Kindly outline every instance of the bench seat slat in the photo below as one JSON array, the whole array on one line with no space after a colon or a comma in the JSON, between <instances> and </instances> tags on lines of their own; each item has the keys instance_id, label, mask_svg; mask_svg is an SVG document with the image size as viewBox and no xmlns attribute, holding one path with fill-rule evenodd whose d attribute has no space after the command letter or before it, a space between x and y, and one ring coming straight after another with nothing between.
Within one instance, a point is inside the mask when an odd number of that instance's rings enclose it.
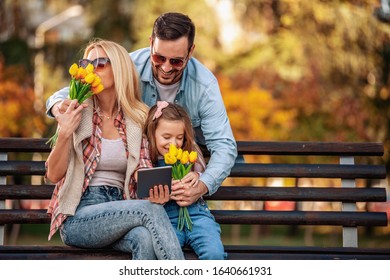
<instances>
[{"instance_id":1,"label":"bench seat slat","mask_svg":"<svg viewBox=\"0 0 390 280\"><path fill-rule=\"evenodd\" d=\"M222 224L248 224L271 225L326 225L354 227L359 226L387 226L387 215L383 212L341 212L319 211L275 211L253 210L211 210L217 221ZM20 210L22 209L4 210L0 210L0 224L46 224L51 221L45 210Z\"/></svg>"},{"instance_id":2,"label":"bench seat slat","mask_svg":"<svg viewBox=\"0 0 390 280\"><path fill-rule=\"evenodd\" d=\"M281 246L262 246L240 245L225 245L225 250L228 254L228 260L304 260L308 259L317 260L321 259L328 260L336 260L359 259L363 260L376 259L381 259L386 260L390 259L390 249L377 248L373 249L367 248L345 248L327 247L329 248L310 246L291 246L287 247ZM106 260L125 260L131 258L131 254L121 252L110 249L84 249L65 246L29 245L23 246L0 246L0 260L17 260L36 259L45 260L54 259L58 260L81 259L95 260L99 259ZM184 253L187 260L193 260L197 259L195 254L190 248L184 248Z\"/></svg>"},{"instance_id":3,"label":"bench seat slat","mask_svg":"<svg viewBox=\"0 0 390 280\"><path fill-rule=\"evenodd\" d=\"M126 253L114 250L109 248L105 249L84 249L62 245L64 246L32 245L24 245L18 246L6 245L4 246L0 246L0 260L14 259L15 260L30 259L47 260L51 259L62 260L78 259L99 260L97 259L109 260L113 259L120 260L131 259L131 253Z\"/></svg>"},{"instance_id":4,"label":"bench seat slat","mask_svg":"<svg viewBox=\"0 0 390 280\"><path fill-rule=\"evenodd\" d=\"M386 188L332 188L310 187L274 187L230 186L222 186L216 193L211 196L204 196L205 200L241 200L252 201L256 200L261 201L277 201L281 200L294 201L310 201L351 202L386 202ZM53 191L54 185L5 185L0 187L0 199L50 199Z\"/></svg>"}]
</instances>

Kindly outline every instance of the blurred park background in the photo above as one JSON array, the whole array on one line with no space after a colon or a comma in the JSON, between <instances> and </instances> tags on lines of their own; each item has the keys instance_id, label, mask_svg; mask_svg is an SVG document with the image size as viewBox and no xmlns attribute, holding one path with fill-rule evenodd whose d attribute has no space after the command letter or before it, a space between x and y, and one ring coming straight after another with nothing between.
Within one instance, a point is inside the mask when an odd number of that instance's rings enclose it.
<instances>
[{"instance_id":1,"label":"blurred park background","mask_svg":"<svg viewBox=\"0 0 390 280\"><path fill-rule=\"evenodd\" d=\"M97 37L116 41L131 51L148 46L153 23L159 14L169 11L178 11L190 16L197 27L194 56L211 69L218 79L236 140L281 141L324 141L381 142L385 144L384 162L390 171L390 126L390 8L388 0L196 0L117 0L0 0L0 137L50 137L56 129L55 122L45 116L45 101L51 94L69 83L68 67L82 56L81 50L91 38ZM223 227L224 240L242 238L243 243L280 244L299 244L303 242L318 245L331 245L338 241L331 228L233 227ZM367 242L367 246L390 247L390 229L362 230L362 242ZM33 244L47 242L47 226L30 226L29 234L23 236L23 228L17 230L10 242L18 243L18 238ZM227 202L225 208L265 208L266 203L259 205L240 205ZM389 186L387 180L383 182L362 182L362 187ZM36 202L20 202L20 207L38 207ZM388 204L370 205L390 211ZM296 185L287 179L282 183L287 187ZM322 210L333 205L314 205ZM373 244L372 235L376 236L377 243ZM326 182L321 185L338 185ZM255 186L265 182L254 182ZM267 161L279 160L266 158Z\"/></svg>"}]
</instances>

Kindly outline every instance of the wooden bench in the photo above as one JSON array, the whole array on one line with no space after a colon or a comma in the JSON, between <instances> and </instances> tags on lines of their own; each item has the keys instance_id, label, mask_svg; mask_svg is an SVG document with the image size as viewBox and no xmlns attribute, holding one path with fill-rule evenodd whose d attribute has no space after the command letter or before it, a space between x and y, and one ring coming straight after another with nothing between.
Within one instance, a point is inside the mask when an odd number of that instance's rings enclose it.
<instances>
[{"instance_id":1,"label":"wooden bench","mask_svg":"<svg viewBox=\"0 0 390 280\"><path fill-rule=\"evenodd\" d=\"M383 182L387 175L382 160L384 149L382 143L324 143L302 142L252 142L238 141L239 156L245 156L245 162L237 161L229 177L213 196L206 197L218 222L222 225L254 225L271 226L276 225L299 226L330 226L339 230L342 237L342 244L330 247L308 246L276 246L228 244L224 246L230 259L386 259L390 259L390 248L367 248L358 246L358 236L361 229L376 227L384 227L388 225L387 213L359 209L359 203L386 202L387 180L384 187L369 187L369 182ZM50 149L45 143L47 139L0 138L0 239L0 259L129 259L131 256L108 249L81 249L64 246L30 245L3 245L4 235L4 225L23 224L49 224L49 219L45 209L32 210L24 209L5 209L5 200L50 199L53 189L53 185L26 183L18 184L14 183L17 176L44 176L44 161ZM225 203L230 201L240 201L262 205L267 201L293 201L297 205L293 210L285 211L279 210L273 211L265 210L263 205L259 209L239 210L226 210ZM317 202L339 203L342 207L324 211L301 209L302 203ZM294 182L292 187L269 187L271 178L288 178ZM319 185L317 180L321 179L339 182L338 186L327 186ZM187 259L196 259L196 255L187 247L184 251ZM314 180L310 185L302 186L302 180ZM16 160L17 155L25 155ZM258 240L263 239L260 233Z\"/></svg>"}]
</instances>

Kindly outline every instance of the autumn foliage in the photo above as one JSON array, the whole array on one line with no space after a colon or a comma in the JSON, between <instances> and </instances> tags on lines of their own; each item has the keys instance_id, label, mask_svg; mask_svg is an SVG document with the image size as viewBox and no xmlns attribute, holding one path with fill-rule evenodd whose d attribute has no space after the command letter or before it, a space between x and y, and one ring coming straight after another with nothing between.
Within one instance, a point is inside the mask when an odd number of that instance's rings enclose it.
<instances>
[{"instance_id":1,"label":"autumn foliage","mask_svg":"<svg viewBox=\"0 0 390 280\"><path fill-rule=\"evenodd\" d=\"M0 125L0 137L27 137L40 136L44 130L46 125L44 124L42 112L38 114L34 109L34 105L35 97L30 74L23 65L17 65L5 66L0 59Z\"/></svg>"}]
</instances>

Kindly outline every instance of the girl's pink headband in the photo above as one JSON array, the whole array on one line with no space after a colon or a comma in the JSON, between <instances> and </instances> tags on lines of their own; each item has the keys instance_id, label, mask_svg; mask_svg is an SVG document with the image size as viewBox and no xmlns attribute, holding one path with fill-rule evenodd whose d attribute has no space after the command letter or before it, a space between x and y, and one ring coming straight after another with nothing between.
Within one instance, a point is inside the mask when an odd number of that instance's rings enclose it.
<instances>
[{"instance_id":1,"label":"girl's pink headband","mask_svg":"<svg viewBox=\"0 0 390 280\"><path fill-rule=\"evenodd\" d=\"M162 115L162 110L168 106L169 104L168 102L164 101L157 101L157 107L156 112L155 112L152 120L154 120L158 118Z\"/></svg>"}]
</instances>

